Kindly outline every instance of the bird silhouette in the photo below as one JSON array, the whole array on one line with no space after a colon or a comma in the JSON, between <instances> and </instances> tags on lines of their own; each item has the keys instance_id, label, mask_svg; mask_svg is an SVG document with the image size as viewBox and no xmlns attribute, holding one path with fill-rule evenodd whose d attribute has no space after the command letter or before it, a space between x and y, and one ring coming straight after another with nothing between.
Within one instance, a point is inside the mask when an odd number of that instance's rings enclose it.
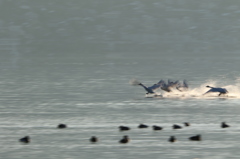
<instances>
[{"instance_id":1,"label":"bird silhouette","mask_svg":"<svg viewBox=\"0 0 240 159\"><path fill-rule=\"evenodd\" d=\"M186 126L190 126L190 123L186 122L184 122L185 127Z\"/></svg>"},{"instance_id":2,"label":"bird silhouette","mask_svg":"<svg viewBox=\"0 0 240 159\"><path fill-rule=\"evenodd\" d=\"M174 83L169 80L168 79L168 83L167 84L164 80L160 80L160 82L159 82L161 86L160 88L164 91L168 92L172 92L171 87L172 89L173 84Z\"/></svg>"},{"instance_id":3,"label":"bird silhouette","mask_svg":"<svg viewBox=\"0 0 240 159\"><path fill-rule=\"evenodd\" d=\"M217 88L209 86L205 86L208 88L212 88L205 93L202 95L205 95L209 93L219 92L219 95L217 96L221 96L222 94L226 94L229 92L224 88Z\"/></svg>"},{"instance_id":4,"label":"bird silhouette","mask_svg":"<svg viewBox=\"0 0 240 159\"><path fill-rule=\"evenodd\" d=\"M120 143L124 143L124 144L129 142L129 137L127 135L123 136L123 138L118 142Z\"/></svg>"},{"instance_id":5,"label":"bird silhouette","mask_svg":"<svg viewBox=\"0 0 240 159\"><path fill-rule=\"evenodd\" d=\"M140 128L148 128L148 126L149 125L141 124L137 127Z\"/></svg>"},{"instance_id":6,"label":"bird silhouette","mask_svg":"<svg viewBox=\"0 0 240 159\"><path fill-rule=\"evenodd\" d=\"M189 137L189 140L196 141L201 141L201 135L197 135L195 136Z\"/></svg>"},{"instance_id":7,"label":"bird silhouette","mask_svg":"<svg viewBox=\"0 0 240 159\"><path fill-rule=\"evenodd\" d=\"M29 143L30 141L30 137L28 136L26 136L24 137L20 139L19 138L19 142L25 143Z\"/></svg>"},{"instance_id":8,"label":"bird silhouette","mask_svg":"<svg viewBox=\"0 0 240 159\"><path fill-rule=\"evenodd\" d=\"M225 128L230 127L229 125L224 122L221 123L221 128Z\"/></svg>"},{"instance_id":9,"label":"bird silhouette","mask_svg":"<svg viewBox=\"0 0 240 159\"><path fill-rule=\"evenodd\" d=\"M119 126L119 130L121 131L125 131L130 130L130 128L126 126Z\"/></svg>"},{"instance_id":10,"label":"bird silhouette","mask_svg":"<svg viewBox=\"0 0 240 159\"><path fill-rule=\"evenodd\" d=\"M65 124L60 124L56 127L60 129L67 128L67 125Z\"/></svg>"},{"instance_id":11,"label":"bird silhouette","mask_svg":"<svg viewBox=\"0 0 240 159\"><path fill-rule=\"evenodd\" d=\"M176 140L177 139L173 136L170 136L169 140L167 141L171 142L175 142Z\"/></svg>"},{"instance_id":12,"label":"bird silhouette","mask_svg":"<svg viewBox=\"0 0 240 159\"><path fill-rule=\"evenodd\" d=\"M178 125L175 124L171 127L174 129L181 129L182 127Z\"/></svg>"},{"instance_id":13,"label":"bird silhouette","mask_svg":"<svg viewBox=\"0 0 240 159\"><path fill-rule=\"evenodd\" d=\"M179 83L176 88L178 90L181 92L184 92L188 90L188 85L186 79L185 81L184 79L182 84Z\"/></svg>"},{"instance_id":14,"label":"bird silhouette","mask_svg":"<svg viewBox=\"0 0 240 159\"><path fill-rule=\"evenodd\" d=\"M98 138L96 136L92 136L89 140L90 142L94 143L98 142Z\"/></svg>"},{"instance_id":15,"label":"bird silhouette","mask_svg":"<svg viewBox=\"0 0 240 159\"><path fill-rule=\"evenodd\" d=\"M188 89L188 85L186 80L184 80L182 84L177 80L178 81L173 81L169 79L168 80L166 83L164 80L160 80L158 83L151 85L153 86L148 87L143 84L137 80L136 79L132 79L131 81L130 79L130 84L135 86L138 85L142 86L147 92L146 94L156 94L156 92L155 91L160 88L162 90L168 92L172 92L173 89L177 89L179 91L184 92L182 91L187 91Z\"/></svg>"},{"instance_id":16,"label":"bird silhouette","mask_svg":"<svg viewBox=\"0 0 240 159\"><path fill-rule=\"evenodd\" d=\"M161 81L158 82L158 83L151 85L153 86L148 87L143 84L137 80L135 79L131 80L130 79L130 84L135 85L133 86L139 85L143 87L147 92L146 94L155 94L155 90L156 90L161 87Z\"/></svg>"},{"instance_id":17,"label":"bird silhouette","mask_svg":"<svg viewBox=\"0 0 240 159\"><path fill-rule=\"evenodd\" d=\"M152 126L153 130L162 130L163 128L159 126L154 125Z\"/></svg>"}]
</instances>

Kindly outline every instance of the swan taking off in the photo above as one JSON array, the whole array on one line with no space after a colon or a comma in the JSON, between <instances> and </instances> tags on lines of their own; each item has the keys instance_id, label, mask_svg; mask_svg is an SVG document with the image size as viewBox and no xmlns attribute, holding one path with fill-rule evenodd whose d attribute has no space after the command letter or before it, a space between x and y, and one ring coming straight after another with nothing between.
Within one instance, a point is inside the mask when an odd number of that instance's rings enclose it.
<instances>
[{"instance_id":1,"label":"swan taking off","mask_svg":"<svg viewBox=\"0 0 240 159\"><path fill-rule=\"evenodd\" d=\"M136 79L132 79L131 81L130 79L130 84L135 86L138 85L142 86L147 92L146 94L157 94L154 91L160 88L161 89L164 91L168 92L172 92L173 89L177 89L178 91L183 92L188 90L188 85L185 79L182 84L177 80L178 81L174 81L168 80L167 84L164 80L161 80L157 83L149 87L147 87L137 80Z\"/></svg>"},{"instance_id":2,"label":"swan taking off","mask_svg":"<svg viewBox=\"0 0 240 159\"><path fill-rule=\"evenodd\" d=\"M155 90L161 87L161 83L160 83L162 80L158 82L158 83L153 85L149 87L147 87L140 82L135 79L134 79L130 81L130 84L135 86L138 85L142 86L147 92L146 94L155 94L154 90Z\"/></svg>"},{"instance_id":3,"label":"swan taking off","mask_svg":"<svg viewBox=\"0 0 240 159\"><path fill-rule=\"evenodd\" d=\"M175 88L181 92L184 92L188 90L188 85L186 79L185 81L184 79L182 84L177 84L179 85Z\"/></svg>"},{"instance_id":4,"label":"swan taking off","mask_svg":"<svg viewBox=\"0 0 240 159\"><path fill-rule=\"evenodd\" d=\"M183 83L181 83L177 80L178 81L172 81L168 79L168 83L164 83L166 82L162 80L159 82L161 86L160 88L165 91L167 92L171 92L175 89L176 89L181 92L185 92L188 91L188 85L186 80L183 80Z\"/></svg>"},{"instance_id":5,"label":"swan taking off","mask_svg":"<svg viewBox=\"0 0 240 159\"><path fill-rule=\"evenodd\" d=\"M227 94L229 92L224 88L217 88L209 86L205 86L208 88L212 88L210 90L203 94L203 95L214 92L219 92L219 93L218 97L219 96L223 94Z\"/></svg>"}]
</instances>

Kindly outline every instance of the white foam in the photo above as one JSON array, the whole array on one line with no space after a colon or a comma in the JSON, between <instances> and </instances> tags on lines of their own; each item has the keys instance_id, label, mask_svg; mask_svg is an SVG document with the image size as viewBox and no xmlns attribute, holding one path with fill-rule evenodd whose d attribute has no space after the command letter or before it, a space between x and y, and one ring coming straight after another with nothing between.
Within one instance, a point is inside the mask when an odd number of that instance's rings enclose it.
<instances>
[{"instance_id":1,"label":"white foam","mask_svg":"<svg viewBox=\"0 0 240 159\"><path fill-rule=\"evenodd\" d=\"M240 80L236 80L236 83L231 84L227 85L221 85L221 83L217 81L211 80L208 81L198 86L194 87L189 87L188 91L184 92L180 92L177 90L171 90L173 91L169 93L167 92L159 92L157 93L162 94L163 97L168 98L184 97L186 98L191 97L204 98L215 97L219 97L218 94L219 94L218 92L214 93L209 93L203 96L203 94L209 90L210 89L205 86L209 85L213 87L219 87L227 89L228 92L230 92L226 95L219 96L222 98L240 98Z\"/></svg>"}]
</instances>

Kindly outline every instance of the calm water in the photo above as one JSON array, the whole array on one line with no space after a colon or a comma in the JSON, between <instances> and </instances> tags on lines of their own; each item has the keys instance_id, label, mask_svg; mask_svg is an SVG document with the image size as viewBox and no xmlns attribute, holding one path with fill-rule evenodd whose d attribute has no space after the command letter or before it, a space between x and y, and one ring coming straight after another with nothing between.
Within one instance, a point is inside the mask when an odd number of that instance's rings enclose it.
<instances>
[{"instance_id":1,"label":"calm water","mask_svg":"<svg viewBox=\"0 0 240 159\"><path fill-rule=\"evenodd\" d=\"M0 5L0 13L4 15L0 21L0 74L0 143L2 147L0 151L1 158L8 159L18 158L33 159L47 158L70 159L82 158L87 159L99 158L103 159L122 158L142 159L149 158L219 159L232 158L239 158L240 122L239 113L240 109L239 40L239 2L231 0L227 3L216 1L205 1L199 2L190 0L168 1L159 1L151 0L147 2L142 0L130 1L61 1L43 1L39 2L25 1L13 1L1 0ZM145 98L145 90L140 87L130 85L129 81L134 78L149 86L163 79L188 80L191 89L186 93L179 95L168 94L160 91L162 98ZM207 91L206 85L228 88L229 97L218 97L214 95L207 97L200 96ZM177 130L172 129L172 124L179 124L183 126L183 122L190 122L192 126ZM198 142L189 141L188 138L197 134L202 134L202 141ZM17 141L27 135L31 136L31 142L27 144L22 144ZM128 135L131 140L128 144L118 144L123 135ZM131 127L131 131L123 132L118 131L119 125L125 125ZM94 135L99 138L99 142L95 144L89 143L89 138ZM60 123L66 123L69 128L60 130L55 127ZM152 124L164 127L162 131L155 131L151 129ZM223 130L219 124L224 121L232 126ZM141 123L149 124L150 128L142 129L136 127ZM177 138L177 142L169 143L168 138L173 135Z\"/></svg>"}]
</instances>

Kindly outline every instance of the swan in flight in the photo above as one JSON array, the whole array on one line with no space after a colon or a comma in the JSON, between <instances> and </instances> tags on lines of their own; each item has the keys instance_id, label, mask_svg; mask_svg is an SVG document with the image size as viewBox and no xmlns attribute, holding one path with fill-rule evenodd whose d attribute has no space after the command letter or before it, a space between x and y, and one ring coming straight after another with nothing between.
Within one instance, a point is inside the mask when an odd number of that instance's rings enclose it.
<instances>
[{"instance_id":1,"label":"swan in flight","mask_svg":"<svg viewBox=\"0 0 240 159\"><path fill-rule=\"evenodd\" d=\"M188 90L188 85L186 79L185 81L184 79L182 84L178 83L180 84L175 88L181 92L184 92Z\"/></svg>"},{"instance_id":2,"label":"swan in flight","mask_svg":"<svg viewBox=\"0 0 240 159\"><path fill-rule=\"evenodd\" d=\"M143 84L135 79L134 79L130 81L130 84L135 85L139 85L143 87L147 92L146 94L157 94L154 91L160 88L161 89L164 91L168 92L172 92L172 89L176 89L182 92L188 90L188 85L185 79L183 82L183 84L180 84L178 80L176 81L174 81L168 80L167 84L164 80L161 80L157 83L149 87L147 87Z\"/></svg>"},{"instance_id":3,"label":"swan in flight","mask_svg":"<svg viewBox=\"0 0 240 159\"><path fill-rule=\"evenodd\" d=\"M161 89L167 92L171 92L172 91L171 88L174 84L175 83L169 80L168 79L168 83L164 83L166 82L163 80L160 81L161 85Z\"/></svg>"},{"instance_id":4,"label":"swan in flight","mask_svg":"<svg viewBox=\"0 0 240 159\"><path fill-rule=\"evenodd\" d=\"M161 89L167 92L171 92L171 88L170 81L168 81L169 83L168 84L164 82L166 81L162 80L161 80L157 83L159 84Z\"/></svg>"},{"instance_id":5,"label":"swan in flight","mask_svg":"<svg viewBox=\"0 0 240 159\"><path fill-rule=\"evenodd\" d=\"M205 86L208 88L212 88L205 93L203 95L214 92L219 92L219 93L218 97L219 96L223 94L227 94L229 92L224 88L217 88L209 86Z\"/></svg>"},{"instance_id":6,"label":"swan in flight","mask_svg":"<svg viewBox=\"0 0 240 159\"><path fill-rule=\"evenodd\" d=\"M168 92L172 92L173 89L177 89L178 91L183 92L188 90L188 85L186 80L184 80L182 84L177 80L176 82L175 80L175 82L168 79L168 83L166 84L163 80L159 81L161 82L161 86L160 88L165 91Z\"/></svg>"},{"instance_id":7,"label":"swan in flight","mask_svg":"<svg viewBox=\"0 0 240 159\"><path fill-rule=\"evenodd\" d=\"M149 87L146 87L145 85L138 81L134 79L135 80L131 80L130 83L130 84L135 85L139 85L143 87L147 92L146 94L155 94L155 92L154 91L159 88L161 87L161 82L162 80L158 82L158 83L153 85Z\"/></svg>"}]
</instances>

